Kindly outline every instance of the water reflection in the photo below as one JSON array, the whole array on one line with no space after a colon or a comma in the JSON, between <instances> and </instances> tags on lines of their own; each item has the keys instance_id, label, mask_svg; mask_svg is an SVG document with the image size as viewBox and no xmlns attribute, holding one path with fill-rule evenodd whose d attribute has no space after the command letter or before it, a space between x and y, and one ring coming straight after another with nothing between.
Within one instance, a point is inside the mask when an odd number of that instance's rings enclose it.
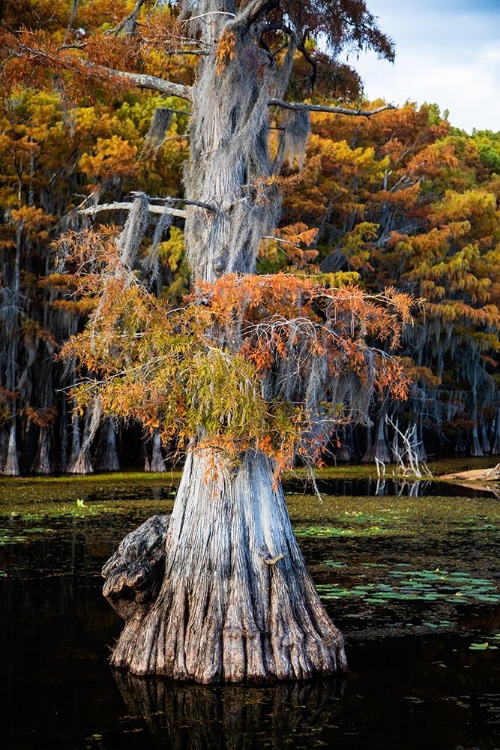
<instances>
[{"instance_id":1,"label":"water reflection","mask_svg":"<svg viewBox=\"0 0 500 750\"><path fill-rule=\"evenodd\" d=\"M374 496L384 496L386 495L416 497L425 497L433 494L431 487L431 482L427 480L408 480L404 479L392 480L388 480L384 477L377 479L374 492ZM444 494L441 485L439 494Z\"/></svg>"},{"instance_id":2,"label":"water reflection","mask_svg":"<svg viewBox=\"0 0 500 750\"><path fill-rule=\"evenodd\" d=\"M335 723L335 719L341 712L345 678L309 683L275 685L271 687L224 686L214 687L175 683L157 678L136 677L125 672L115 671L114 676L129 712L143 717L154 739L156 747L177 750L197 750L204 748L227 750L247 750L264 747L277 748L292 744L296 747L323 744L320 735Z\"/></svg>"},{"instance_id":3,"label":"water reflection","mask_svg":"<svg viewBox=\"0 0 500 750\"><path fill-rule=\"evenodd\" d=\"M371 497L375 496L410 497L490 497L494 490L494 486L479 485L475 487L468 485L463 485L424 479L418 479L414 480L402 478L373 477L356 479L349 478L343 479L332 479L319 475L315 480L315 486L321 495ZM310 494L310 487L306 479L298 478L287 478L284 482L284 488L289 493Z\"/></svg>"}]
</instances>

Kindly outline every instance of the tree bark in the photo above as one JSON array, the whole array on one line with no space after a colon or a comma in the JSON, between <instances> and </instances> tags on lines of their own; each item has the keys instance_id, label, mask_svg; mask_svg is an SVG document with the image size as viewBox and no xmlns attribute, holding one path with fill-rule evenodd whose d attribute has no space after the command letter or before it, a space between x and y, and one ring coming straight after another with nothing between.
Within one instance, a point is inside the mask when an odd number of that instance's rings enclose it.
<instances>
[{"instance_id":1,"label":"tree bark","mask_svg":"<svg viewBox=\"0 0 500 750\"><path fill-rule=\"evenodd\" d=\"M113 419L108 418L102 421L99 443L98 459L97 466L99 471L110 472L120 470L120 466L117 449L115 427Z\"/></svg>"},{"instance_id":2,"label":"tree bark","mask_svg":"<svg viewBox=\"0 0 500 750\"><path fill-rule=\"evenodd\" d=\"M151 459L148 470L154 473L160 473L165 472L165 465L162 453L161 440L160 435L158 430L155 430L152 437L152 446Z\"/></svg>"},{"instance_id":3,"label":"tree bark","mask_svg":"<svg viewBox=\"0 0 500 750\"><path fill-rule=\"evenodd\" d=\"M387 412L384 406L376 421L375 430L375 441L369 441L368 446L361 460L364 463L374 463L378 460L384 463L391 463L391 457L387 445L386 435L385 416Z\"/></svg>"},{"instance_id":4,"label":"tree bark","mask_svg":"<svg viewBox=\"0 0 500 750\"><path fill-rule=\"evenodd\" d=\"M52 467L50 457L50 442L51 444L49 428L45 427L41 427L39 433L38 450L32 466L32 471L37 474L48 475L52 473Z\"/></svg>"},{"instance_id":5,"label":"tree bark","mask_svg":"<svg viewBox=\"0 0 500 750\"><path fill-rule=\"evenodd\" d=\"M67 468L67 473L86 475L94 472L90 451L91 444L95 433L94 414L96 407L95 401L86 410L84 421L83 438L76 458L74 458L74 454L79 444L79 437L78 418L75 414L73 418L73 431L74 440L72 452L72 457Z\"/></svg>"},{"instance_id":6,"label":"tree bark","mask_svg":"<svg viewBox=\"0 0 500 750\"><path fill-rule=\"evenodd\" d=\"M135 674L159 674L182 680L194 680L202 683L305 679L347 670L342 636L330 620L318 596L293 533L281 486L275 480L273 463L260 452L246 452L237 466L232 466L213 450L189 452L169 525L155 519L125 539L102 571L106 578L104 593L126 622L110 662ZM164 550L164 562L158 555L158 549ZM155 541L155 534L165 539ZM158 588L158 577L164 577Z\"/></svg>"},{"instance_id":7,"label":"tree bark","mask_svg":"<svg viewBox=\"0 0 500 750\"><path fill-rule=\"evenodd\" d=\"M492 455L500 455L500 408L497 408L497 411L495 420L493 440L493 444L491 450Z\"/></svg>"},{"instance_id":8,"label":"tree bark","mask_svg":"<svg viewBox=\"0 0 500 750\"><path fill-rule=\"evenodd\" d=\"M17 426L15 413L13 409L12 423L9 432L9 440L6 461L2 472L7 476L19 476L20 472L17 449Z\"/></svg>"}]
</instances>

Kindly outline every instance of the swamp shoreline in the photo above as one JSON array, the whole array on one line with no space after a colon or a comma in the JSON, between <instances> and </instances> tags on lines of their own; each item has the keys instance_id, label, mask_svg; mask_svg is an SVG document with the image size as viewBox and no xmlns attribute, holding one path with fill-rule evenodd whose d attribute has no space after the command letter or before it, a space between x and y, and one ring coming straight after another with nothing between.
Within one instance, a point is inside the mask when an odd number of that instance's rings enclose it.
<instances>
[{"instance_id":1,"label":"swamp shoreline","mask_svg":"<svg viewBox=\"0 0 500 750\"><path fill-rule=\"evenodd\" d=\"M223 748L308 747L437 748L496 750L500 745L500 503L494 494L424 479L418 486L389 476L382 487L371 466L329 468L318 475L323 499L311 493L300 473L286 482L287 500L295 532L323 601L346 637L350 671L346 680L255 688L242 686L210 688L114 674L107 664L107 653L122 624L101 596L100 568L123 536L152 514L170 510L177 475L118 474L77 478L0 479L0 731L9 750L44 748ZM486 461L448 462L441 472L486 466Z\"/></svg>"}]
</instances>

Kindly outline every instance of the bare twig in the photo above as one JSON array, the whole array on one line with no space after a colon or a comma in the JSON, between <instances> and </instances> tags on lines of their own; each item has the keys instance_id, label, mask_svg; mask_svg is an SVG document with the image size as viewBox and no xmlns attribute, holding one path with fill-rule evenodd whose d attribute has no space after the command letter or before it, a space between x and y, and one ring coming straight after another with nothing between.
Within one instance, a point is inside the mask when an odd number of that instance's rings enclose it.
<instances>
[{"instance_id":1,"label":"bare twig","mask_svg":"<svg viewBox=\"0 0 500 750\"><path fill-rule=\"evenodd\" d=\"M404 475L410 474L420 479L424 476L433 476L424 462L421 462L418 455L420 444L417 439L416 434L416 424L409 427L403 433L390 417L387 414L385 418L386 423L394 429L396 436L391 446L397 463ZM400 448L398 442L398 437L402 442L402 447Z\"/></svg>"}]
</instances>

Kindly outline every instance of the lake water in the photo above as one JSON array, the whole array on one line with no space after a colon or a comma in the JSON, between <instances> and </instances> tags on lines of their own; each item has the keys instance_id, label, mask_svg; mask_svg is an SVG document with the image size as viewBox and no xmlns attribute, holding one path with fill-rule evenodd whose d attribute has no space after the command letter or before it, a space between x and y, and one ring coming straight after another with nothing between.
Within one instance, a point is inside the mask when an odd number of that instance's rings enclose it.
<instances>
[{"instance_id":1,"label":"lake water","mask_svg":"<svg viewBox=\"0 0 500 750\"><path fill-rule=\"evenodd\" d=\"M346 750L412 749L493 750L500 748L500 503L492 494L431 486L423 495L391 486L389 495L362 496L359 482L322 498L298 493L292 483L287 498L297 536L326 606L346 637L350 671L346 679L262 688L179 685L160 680L135 678L110 670L106 658L122 624L101 596L100 568L123 535L154 513L169 511L175 479L107 477L77 480L1 480L0 489L0 747L13 750L98 748L102 750L159 748L234 749L331 747Z\"/></svg>"}]
</instances>

